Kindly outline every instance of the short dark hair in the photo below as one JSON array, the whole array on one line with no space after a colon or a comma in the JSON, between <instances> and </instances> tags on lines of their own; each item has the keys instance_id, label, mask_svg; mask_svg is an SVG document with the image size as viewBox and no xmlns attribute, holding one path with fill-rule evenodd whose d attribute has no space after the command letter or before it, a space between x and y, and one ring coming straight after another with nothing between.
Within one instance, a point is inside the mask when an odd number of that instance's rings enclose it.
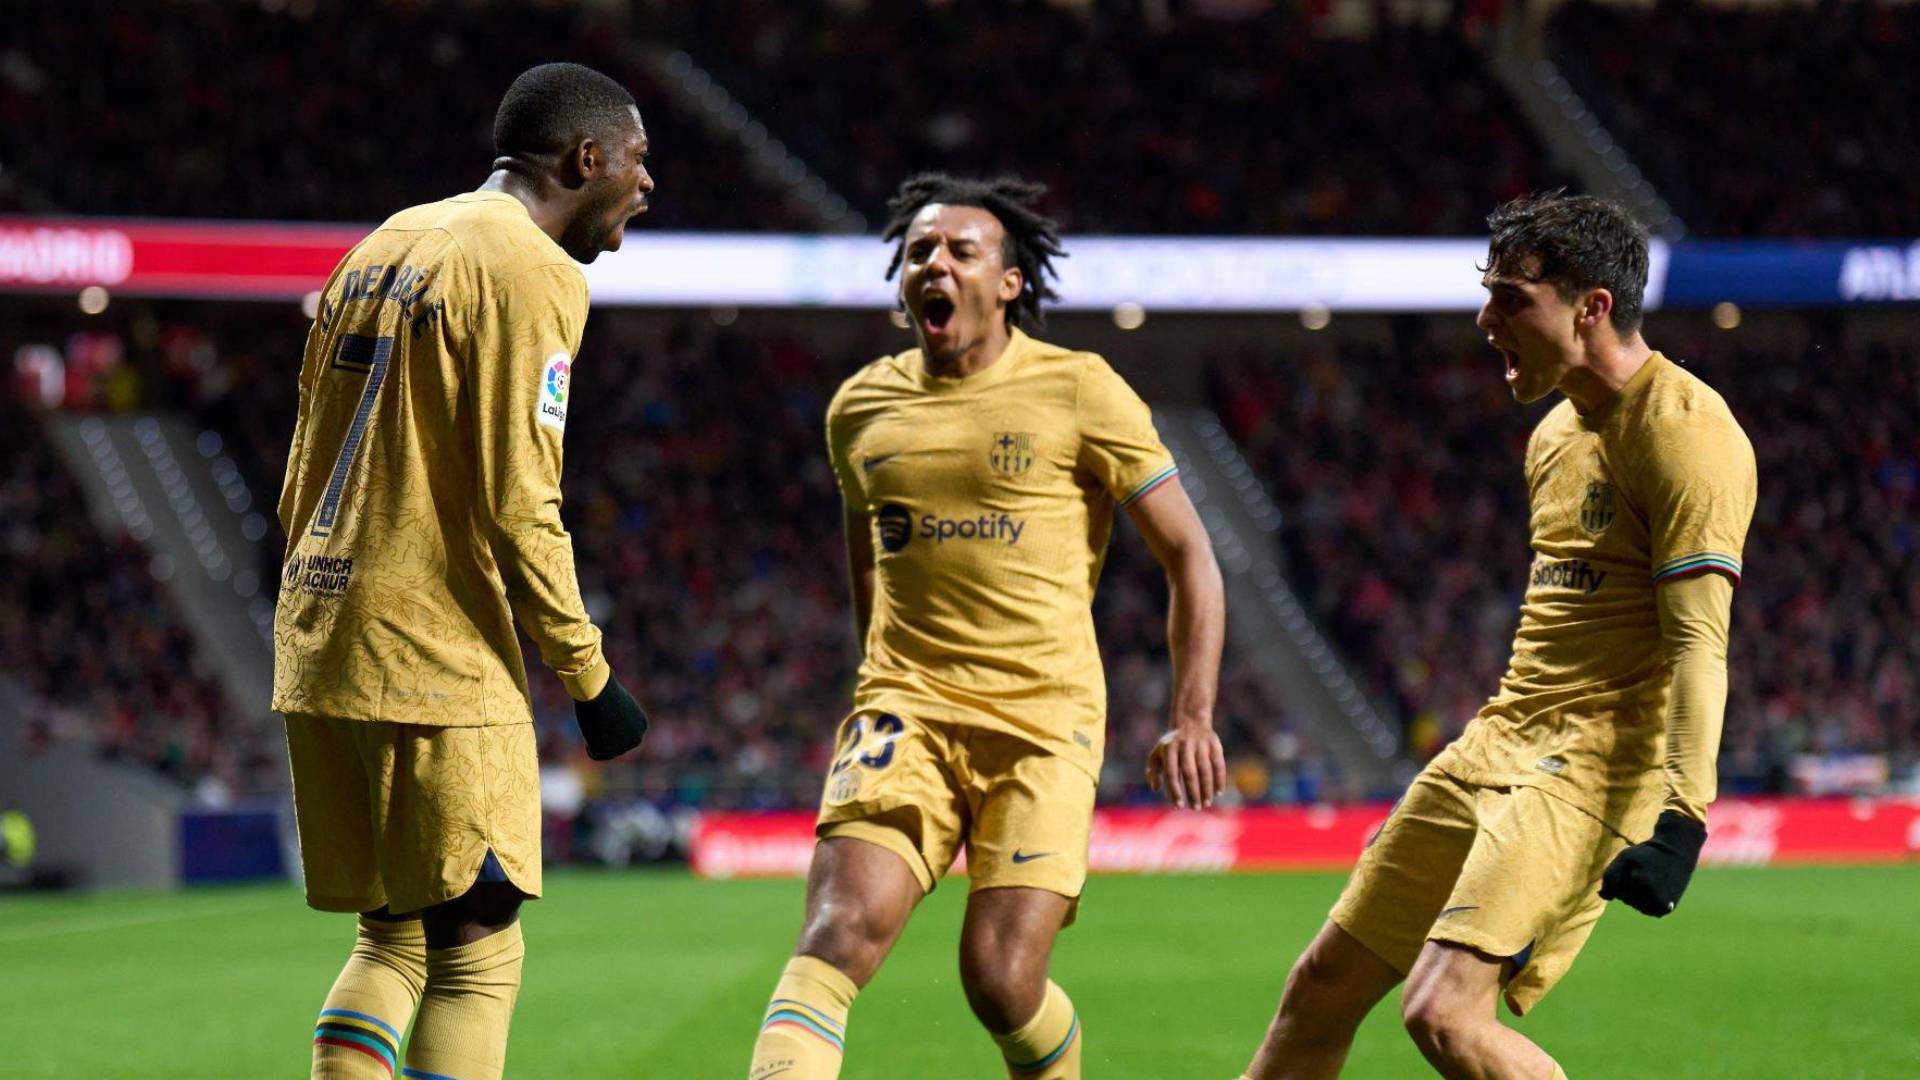
<instances>
[{"instance_id":1,"label":"short dark hair","mask_svg":"<svg viewBox=\"0 0 1920 1080\"><path fill-rule=\"evenodd\" d=\"M1008 308L1008 323L1017 328L1045 326L1041 303L1059 299L1046 278L1057 278L1051 260L1066 256L1059 240L1057 223L1034 208L1047 191L1046 185L1011 176L983 179L957 178L941 172L923 172L904 181L887 204L890 216L881 238L897 243L886 275L889 281L899 272L904 256L904 237L916 215L927 205L938 204L979 207L996 216L1003 228L1002 260L1005 265L1019 269L1024 279L1021 293Z\"/></svg>"},{"instance_id":2,"label":"short dark hair","mask_svg":"<svg viewBox=\"0 0 1920 1080\"><path fill-rule=\"evenodd\" d=\"M538 159L566 153L586 137L600 138L624 118L636 100L616 80L580 64L559 62L537 65L515 78L498 107L493 128L494 150L498 157Z\"/></svg>"},{"instance_id":3,"label":"short dark hair","mask_svg":"<svg viewBox=\"0 0 1920 1080\"><path fill-rule=\"evenodd\" d=\"M1628 336L1641 326L1649 262L1647 229L1617 203L1590 195L1567 195L1563 189L1521 196L1498 207L1487 219L1490 235L1488 262L1479 269L1552 285L1567 300L1580 290L1606 288L1614 298L1610 318L1617 332ZM1529 273L1528 260L1538 261Z\"/></svg>"}]
</instances>

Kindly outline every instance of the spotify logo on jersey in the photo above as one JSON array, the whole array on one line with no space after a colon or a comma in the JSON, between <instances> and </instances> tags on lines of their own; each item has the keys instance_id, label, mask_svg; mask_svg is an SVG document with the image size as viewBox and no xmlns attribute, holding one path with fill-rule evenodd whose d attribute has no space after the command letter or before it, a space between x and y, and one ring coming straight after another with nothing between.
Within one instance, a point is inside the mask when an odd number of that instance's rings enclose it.
<instances>
[{"instance_id":1,"label":"spotify logo on jersey","mask_svg":"<svg viewBox=\"0 0 1920 1080\"><path fill-rule=\"evenodd\" d=\"M912 534L911 514L899 504L888 503L878 512L877 519L882 547L889 553L902 551L908 544Z\"/></svg>"}]
</instances>

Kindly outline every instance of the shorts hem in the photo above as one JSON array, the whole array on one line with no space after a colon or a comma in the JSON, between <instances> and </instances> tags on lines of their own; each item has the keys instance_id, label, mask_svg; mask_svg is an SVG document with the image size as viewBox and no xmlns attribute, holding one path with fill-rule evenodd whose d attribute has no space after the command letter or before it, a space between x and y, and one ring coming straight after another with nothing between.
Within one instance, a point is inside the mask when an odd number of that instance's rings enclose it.
<instances>
[{"instance_id":1,"label":"shorts hem","mask_svg":"<svg viewBox=\"0 0 1920 1080\"><path fill-rule=\"evenodd\" d=\"M1510 950L1492 943L1490 937L1467 930L1430 930L1426 940L1461 946L1472 950L1489 959L1508 961L1527 948L1525 944Z\"/></svg>"},{"instance_id":2,"label":"shorts hem","mask_svg":"<svg viewBox=\"0 0 1920 1080\"><path fill-rule=\"evenodd\" d=\"M1338 906L1329 914L1328 920L1351 936L1361 945L1397 972L1404 978L1411 972L1412 962L1403 965L1395 960L1390 954L1393 950L1381 948L1377 940L1371 940L1372 934L1359 925L1359 920L1354 919L1351 913Z\"/></svg>"},{"instance_id":3,"label":"shorts hem","mask_svg":"<svg viewBox=\"0 0 1920 1080\"><path fill-rule=\"evenodd\" d=\"M460 898L480 884L480 874L485 861L484 852L463 885L456 881L452 882L442 881L434 888L426 891L424 899L411 896L406 898L412 906L394 911L395 915L406 916L417 915L427 909ZM503 863L502 870L506 878L506 882L519 892L524 900L538 900L541 896L540 891L528 889ZM389 897L389 907L393 906L393 899ZM420 903L411 903L417 899L421 899Z\"/></svg>"},{"instance_id":4,"label":"shorts hem","mask_svg":"<svg viewBox=\"0 0 1920 1080\"><path fill-rule=\"evenodd\" d=\"M817 842L838 837L864 842L891 852L902 860L921 886L923 893L930 894L938 883L938 876L934 874L917 846L898 829L863 818L831 822L823 821L816 825Z\"/></svg>"},{"instance_id":5,"label":"shorts hem","mask_svg":"<svg viewBox=\"0 0 1920 1080\"><path fill-rule=\"evenodd\" d=\"M990 879L970 878L969 894L1000 888L1028 888L1055 894L1071 901L1077 901L1084 892L1084 881L1072 891L1044 881L1013 880L1003 877L997 877Z\"/></svg>"},{"instance_id":6,"label":"shorts hem","mask_svg":"<svg viewBox=\"0 0 1920 1080\"><path fill-rule=\"evenodd\" d=\"M313 910L332 913L357 914L378 910L386 906L385 902L370 903L368 897L351 897L318 895L309 893L305 897L306 905Z\"/></svg>"}]
</instances>

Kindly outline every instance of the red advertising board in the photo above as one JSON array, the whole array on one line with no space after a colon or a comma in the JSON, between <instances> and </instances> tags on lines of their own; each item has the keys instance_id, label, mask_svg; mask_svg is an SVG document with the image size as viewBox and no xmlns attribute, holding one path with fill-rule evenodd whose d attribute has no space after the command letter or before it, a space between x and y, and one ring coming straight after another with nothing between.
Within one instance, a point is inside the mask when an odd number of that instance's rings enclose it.
<instances>
[{"instance_id":1,"label":"red advertising board","mask_svg":"<svg viewBox=\"0 0 1920 1080\"><path fill-rule=\"evenodd\" d=\"M263 299L296 299L321 288L339 259L370 230L364 226L14 218L0 217L0 290L75 290L92 284L136 294Z\"/></svg>"},{"instance_id":2,"label":"red advertising board","mask_svg":"<svg viewBox=\"0 0 1920 1080\"><path fill-rule=\"evenodd\" d=\"M1390 808L1384 805L1336 807L1266 807L1208 813L1136 808L1098 810L1090 850L1090 865L1095 872L1197 872L1349 867ZM1713 864L1794 864L1920 861L1920 799L1725 800L1715 803L1704 861ZM712 877L804 875L811 854L813 816L807 813L703 814L694 831L691 854L694 871Z\"/></svg>"}]
</instances>

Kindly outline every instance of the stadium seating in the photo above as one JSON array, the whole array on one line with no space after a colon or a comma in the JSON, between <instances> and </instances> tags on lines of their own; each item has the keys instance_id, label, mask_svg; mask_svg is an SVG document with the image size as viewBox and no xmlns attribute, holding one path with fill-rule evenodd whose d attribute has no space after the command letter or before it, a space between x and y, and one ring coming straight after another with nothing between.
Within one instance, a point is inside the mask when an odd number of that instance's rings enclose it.
<instances>
[{"instance_id":1,"label":"stadium seating","mask_svg":"<svg viewBox=\"0 0 1920 1080\"><path fill-rule=\"evenodd\" d=\"M1388 27L1365 41L1331 40L1311 32L1307 18L1284 4L1242 21L1190 13L1183 5L1161 19L1122 5L1005 4L988 20L974 6L756 1L745 5L677 4L673 36L876 223L895 184L909 172L931 167L973 173L1008 169L1047 181L1054 192L1052 209L1078 232L1385 234L1472 233L1497 202L1560 179L1469 43L1453 28Z\"/></svg>"},{"instance_id":2,"label":"stadium seating","mask_svg":"<svg viewBox=\"0 0 1920 1080\"><path fill-rule=\"evenodd\" d=\"M1578 2L1563 7L1552 24L1553 50L1563 69L1641 168L1649 174L1695 233L1746 236L1908 236L1920 230L1920 123L1913 104L1920 95L1920 10L1906 4L1738 5L1665 4L1648 6Z\"/></svg>"},{"instance_id":3,"label":"stadium seating","mask_svg":"<svg viewBox=\"0 0 1920 1080\"><path fill-rule=\"evenodd\" d=\"M1431 234L1472 232L1497 201L1559 179L1468 43L1453 29L1392 29L1364 42L1319 39L1296 13L1270 12L1246 23L1180 15L1160 24L1133 13L1024 4L962 26L960 10L933 4L658 4L625 18L596 5L538 5L517 12L514 34L498 35L456 2L389 5L175 3L162 20L99 0L21 10L9 30L36 48L0 69L0 160L49 207L69 212L376 221L398 208L475 186L491 156L488 121L500 91L523 66L562 55L622 77L641 100L655 152L653 227L756 229L809 227L789 191L752 182L739 143L709 136L637 65L628 49L684 48L875 223L904 175L921 167L1028 172L1054 186L1053 208L1077 231ZM965 85L971 101L960 107L937 88Z\"/></svg>"},{"instance_id":4,"label":"stadium seating","mask_svg":"<svg viewBox=\"0 0 1920 1080\"><path fill-rule=\"evenodd\" d=\"M179 621L149 566L149 554L138 541L124 535L103 536L89 519L81 493L37 421L10 396L0 400L0 542L5 544L7 570L0 579L0 674L25 694L24 728L29 749L58 739L92 747L104 756L157 769L193 785L203 801L218 803L257 784L259 776L284 767L247 713L224 699L192 634Z\"/></svg>"},{"instance_id":5,"label":"stadium seating","mask_svg":"<svg viewBox=\"0 0 1920 1080\"><path fill-rule=\"evenodd\" d=\"M505 87L525 67L560 57L594 65L620 78L641 102L654 156L648 164L659 188L648 225L660 228L800 228L813 221L784 192L753 181L739 145L707 136L632 60L647 32L594 5L539 5L517 11L512 34L501 34L462 4L290 4L170 3L164 17L104 0L78 0L9 10L8 39L34 44L0 64L0 162L49 209L81 213L378 221L400 208L477 187L492 161L491 118Z\"/></svg>"}]
</instances>

